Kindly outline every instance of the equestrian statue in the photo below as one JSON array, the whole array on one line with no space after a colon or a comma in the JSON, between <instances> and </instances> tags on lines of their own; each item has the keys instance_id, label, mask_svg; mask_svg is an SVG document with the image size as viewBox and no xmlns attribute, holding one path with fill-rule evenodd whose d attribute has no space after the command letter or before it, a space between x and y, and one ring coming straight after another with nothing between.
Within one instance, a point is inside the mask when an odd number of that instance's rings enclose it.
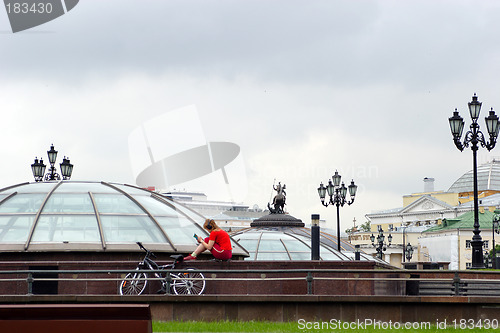
<instances>
[{"instance_id":1,"label":"equestrian statue","mask_svg":"<svg viewBox=\"0 0 500 333\"><path fill-rule=\"evenodd\" d=\"M273 214L284 214L284 208L286 200L286 194L285 190L286 186L284 183L282 187L280 181L277 186L273 186L273 190L277 192L273 199L272 206L273 204L274 208L268 203L268 208L272 215Z\"/></svg>"}]
</instances>

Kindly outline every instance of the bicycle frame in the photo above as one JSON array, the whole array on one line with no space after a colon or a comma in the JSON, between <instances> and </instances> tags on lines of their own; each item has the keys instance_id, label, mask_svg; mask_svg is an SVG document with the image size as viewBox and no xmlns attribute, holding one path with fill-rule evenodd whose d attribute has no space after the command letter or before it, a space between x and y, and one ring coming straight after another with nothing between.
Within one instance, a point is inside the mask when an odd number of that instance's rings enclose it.
<instances>
[{"instance_id":1,"label":"bicycle frame","mask_svg":"<svg viewBox=\"0 0 500 333\"><path fill-rule=\"evenodd\" d=\"M120 284L119 291L121 295L139 295L143 293L146 287L148 279L148 275L153 274L161 283L161 288L158 292L171 293L171 289L176 294L202 294L205 287L205 279L202 273L198 272L192 268L185 268L189 272L175 273L171 272L182 259L182 255L175 256L171 256L174 260L173 264L159 265L150 257L156 257L152 252L148 250L139 242L137 242L138 246L146 252L146 254L142 261L139 262L135 272L128 273ZM162 270L165 270L165 273L161 272Z\"/></svg>"},{"instance_id":2,"label":"bicycle frame","mask_svg":"<svg viewBox=\"0 0 500 333\"><path fill-rule=\"evenodd\" d=\"M160 280L162 286L160 290L161 291L166 293L170 293L171 282L171 278L179 278L179 276L175 274L169 272L165 272L164 274L156 271L160 270L175 269L176 263L179 263L175 259L173 263L164 265L159 265L153 260L150 257L155 255L151 251L147 250L140 242L136 243L144 250L146 251L146 255L140 263L138 264L137 269L146 271L151 270L156 278ZM143 272L146 274L151 274L151 272Z\"/></svg>"}]
</instances>

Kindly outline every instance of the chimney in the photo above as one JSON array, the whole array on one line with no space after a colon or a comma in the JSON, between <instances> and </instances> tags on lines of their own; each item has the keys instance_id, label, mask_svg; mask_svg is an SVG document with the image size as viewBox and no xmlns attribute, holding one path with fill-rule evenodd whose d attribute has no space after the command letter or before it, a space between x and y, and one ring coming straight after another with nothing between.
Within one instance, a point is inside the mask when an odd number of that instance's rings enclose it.
<instances>
[{"instance_id":1,"label":"chimney","mask_svg":"<svg viewBox=\"0 0 500 333\"><path fill-rule=\"evenodd\" d=\"M425 179L424 177L424 193L430 192L434 192L434 183L435 179L434 178L430 178L426 177Z\"/></svg>"}]
</instances>

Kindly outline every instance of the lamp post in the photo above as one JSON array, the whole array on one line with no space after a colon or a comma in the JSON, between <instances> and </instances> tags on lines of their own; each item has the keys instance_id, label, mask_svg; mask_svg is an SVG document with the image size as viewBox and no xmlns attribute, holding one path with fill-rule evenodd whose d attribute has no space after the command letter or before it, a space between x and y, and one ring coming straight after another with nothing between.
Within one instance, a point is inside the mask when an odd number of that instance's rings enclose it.
<instances>
[{"instance_id":1,"label":"lamp post","mask_svg":"<svg viewBox=\"0 0 500 333\"><path fill-rule=\"evenodd\" d=\"M499 216L496 210L493 218L492 225L492 244L493 248L492 257L493 262L492 264L492 268L494 269L498 268L496 266L496 250L495 237L495 233L500 234L499 226L500 218L500 214Z\"/></svg>"},{"instance_id":2,"label":"lamp post","mask_svg":"<svg viewBox=\"0 0 500 333\"><path fill-rule=\"evenodd\" d=\"M56 180L60 180L61 176L57 172L55 164L57 157L58 151L55 150L53 145L51 145L50 149L47 153L50 165L49 172L45 175L46 166L43 162L43 159L38 160L38 158L35 158L34 162L31 166L34 178L36 182L44 181ZM63 161L60 165L61 173L63 180L67 180L71 178L73 167L73 165L67 157L63 157Z\"/></svg>"},{"instance_id":3,"label":"lamp post","mask_svg":"<svg viewBox=\"0 0 500 333\"><path fill-rule=\"evenodd\" d=\"M403 254L402 258L404 264L405 261L406 253L405 241L406 243L405 235L407 227L408 226L402 226L403 230L402 238L403 238L402 242L403 250Z\"/></svg>"},{"instance_id":4,"label":"lamp post","mask_svg":"<svg viewBox=\"0 0 500 333\"><path fill-rule=\"evenodd\" d=\"M408 261L409 262L410 262L414 251L411 244L410 245L409 241L405 248L405 256Z\"/></svg>"},{"instance_id":5,"label":"lamp post","mask_svg":"<svg viewBox=\"0 0 500 333\"><path fill-rule=\"evenodd\" d=\"M450 128L453 136L453 140L457 148L461 151L470 146L473 153L473 180L474 202L474 226L473 235L471 243L472 251L472 269L484 268L483 255L482 247L483 243L480 233L478 199L477 168L477 151L480 145L489 151L495 147L496 142L499 132L499 119L493 110L489 111L489 115L485 119L487 129L489 136L489 141L486 141L483 134L479 129L478 120L482 103L477 100L476 94L474 94L472 101L468 103L469 110L472 121L470 129L465 135L464 140L462 144L461 138L464 126L464 122L456 108L453 114L449 119Z\"/></svg>"},{"instance_id":6,"label":"lamp post","mask_svg":"<svg viewBox=\"0 0 500 333\"><path fill-rule=\"evenodd\" d=\"M484 259L484 264L485 268L490 268L492 267L490 259L488 255L488 251L486 249L484 252L483 261Z\"/></svg>"},{"instance_id":7,"label":"lamp post","mask_svg":"<svg viewBox=\"0 0 500 333\"><path fill-rule=\"evenodd\" d=\"M320 260L320 225L319 227L320 215L318 214L312 214L311 217L311 260Z\"/></svg>"},{"instance_id":8,"label":"lamp post","mask_svg":"<svg viewBox=\"0 0 500 333\"><path fill-rule=\"evenodd\" d=\"M360 255L360 246L361 245L357 244L355 246L355 260L358 261L359 261L361 256Z\"/></svg>"},{"instance_id":9,"label":"lamp post","mask_svg":"<svg viewBox=\"0 0 500 333\"><path fill-rule=\"evenodd\" d=\"M325 187L322 182L317 190L321 201L324 206L327 207L331 204L336 205L337 209L337 237L338 251L341 252L340 239L340 213L339 208L344 206L346 204L351 205L354 201L357 189L357 185L355 185L353 179L347 189L343 181L341 185L341 177L336 170L335 173L331 180L328 181L328 185ZM346 200L347 190L349 190L349 194L352 200ZM329 200L325 201L326 194L328 191Z\"/></svg>"},{"instance_id":10,"label":"lamp post","mask_svg":"<svg viewBox=\"0 0 500 333\"><path fill-rule=\"evenodd\" d=\"M391 246L392 240L392 236L393 235L389 234L388 239L388 243L385 243L385 235L383 234L383 230L380 226L379 229L379 233L376 239L377 242L375 244L375 236L372 234L370 238L372 245L376 248L377 254L378 259L382 259L383 252L385 252L387 247Z\"/></svg>"}]
</instances>

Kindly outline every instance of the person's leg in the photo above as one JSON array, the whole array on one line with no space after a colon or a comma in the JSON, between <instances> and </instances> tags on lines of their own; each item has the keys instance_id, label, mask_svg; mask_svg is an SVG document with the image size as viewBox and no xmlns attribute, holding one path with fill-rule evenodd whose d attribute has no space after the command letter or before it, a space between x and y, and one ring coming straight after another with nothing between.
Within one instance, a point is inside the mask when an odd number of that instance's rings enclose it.
<instances>
[{"instance_id":1,"label":"person's leg","mask_svg":"<svg viewBox=\"0 0 500 333\"><path fill-rule=\"evenodd\" d=\"M192 254L184 258L184 260L191 260L196 259L198 255L205 251L206 249L205 245L203 243L199 243L198 247L195 250ZM204 239L205 243L208 243L209 241L209 237L208 237Z\"/></svg>"},{"instance_id":2,"label":"person's leg","mask_svg":"<svg viewBox=\"0 0 500 333\"><path fill-rule=\"evenodd\" d=\"M196 249L191 255L195 257L197 256L206 250L206 249L203 243L200 243Z\"/></svg>"},{"instance_id":3,"label":"person's leg","mask_svg":"<svg viewBox=\"0 0 500 333\"><path fill-rule=\"evenodd\" d=\"M232 251L224 250L219 251L221 252L216 251L212 251L214 258L221 260L228 260L232 258Z\"/></svg>"},{"instance_id":4,"label":"person's leg","mask_svg":"<svg viewBox=\"0 0 500 333\"><path fill-rule=\"evenodd\" d=\"M232 251L224 250L222 250L218 244L214 244L214 245L212 248L211 252L214 257L215 258L221 260L227 260L231 258L232 256Z\"/></svg>"}]
</instances>

